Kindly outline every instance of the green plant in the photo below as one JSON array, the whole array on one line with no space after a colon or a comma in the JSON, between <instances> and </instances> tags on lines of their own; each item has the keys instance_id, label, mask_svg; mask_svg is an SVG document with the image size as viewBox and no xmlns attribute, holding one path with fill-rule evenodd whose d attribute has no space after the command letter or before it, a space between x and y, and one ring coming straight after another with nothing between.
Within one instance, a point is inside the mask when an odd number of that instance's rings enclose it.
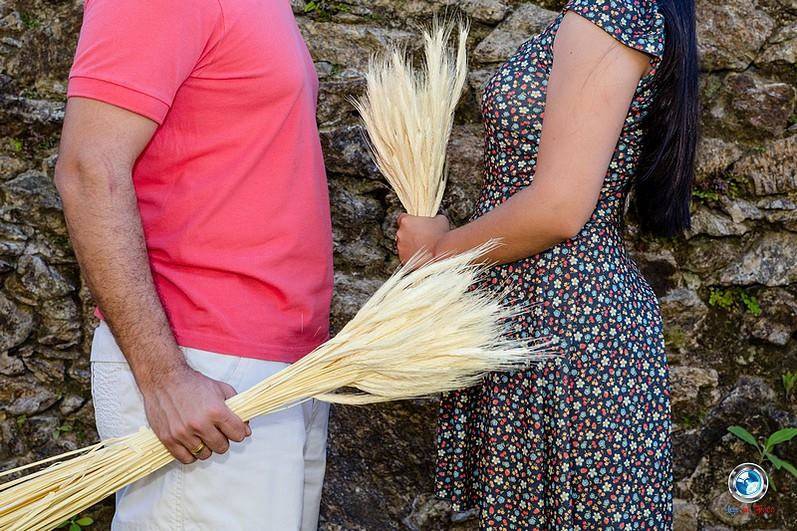
<instances>
[{"instance_id":1,"label":"green plant","mask_svg":"<svg viewBox=\"0 0 797 531\"><path fill-rule=\"evenodd\" d=\"M750 313L755 316L760 316L763 311L757 298L740 288L710 288L709 295L709 305L729 311L741 307Z\"/></svg>"},{"instance_id":2,"label":"green plant","mask_svg":"<svg viewBox=\"0 0 797 531\"><path fill-rule=\"evenodd\" d=\"M686 333L682 328L672 325L665 329L665 342L668 347L675 349L683 347L687 342L688 338Z\"/></svg>"},{"instance_id":3,"label":"green plant","mask_svg":"<svg viewBox=\"0 0 797 531\"><path fill-rule=\"evenodd\" d=\"M718 77L713 76L709 77L706 77L703 84L703 94L706 100L710 99L717 95L723 86L722 81Z\"/></svg>"},{"instance_id":4,"label":"green plant","mask_svg":"<svg viewBox=\"0 0 797 531\"><path fill-rule=\"evenodd\" d=\"M41 26L41 21L32 14L28 12L20 12L20 19L25 27L28 29L35 29Z\"/></svg>"},{"instance_id":5,"label":"green plant","mask_svg":"<svg viewBox=\"0 0 797 531\"><path fill-rule=\"evenodd\" d=\"M55 439L59 439L62 433L67 433L72 431L73 427L69 424L64 424L55 429L53 433L53 438Z\"/></svg>"},{"instance_id":6,"label":"green plant","mask_svg":"<svg viewBox=\"0 0 797 531\"><path fill-rule=\"evenodd\" d=\"M726 195L731 198L738 198L743 194L745 187L746 179L740 175L730 172L725 172L723 175L723 181L725 185Z\"/></svg>"},{"instance_id":7,"label":"green plant","mask_svg":"<svg viewBox=\"0 0 797 531\"><path fill-rule=\"evenodd\" d=\"M23 150L23 143L20 139L14 138L9 138L7 141L8 148L12 151L17 153Z\"/></svg>"},{"instance_id":8,"label":"green plant","mask_svg":"<svg viewBox=\"0 0 797 531\"><path fill-rule=\"evenodd\" d=\"M710 288L709 305L722 308L722 309L729 310L735 305L735 299L733 295L733 291L728 289Z\"/></svg>"},{"instance_id":9,"label":"green plant","mask_svg":"<svg viewBox=\"0 0 797 531\"><path fill-rule=\"evenodd\" d=\"M740 289L739 294L742 304L746 307L747 311L755 316L760 316L762 312L761 307L757 299L753 296Z\"/></svg>"},{"instance_id":10,"label":"green plant","mask_svg":"<svg viewBox=\"0 0 797 531\"><path fill-rule=\"evenodd\" d=\"M782 382L785 392L785 396L788 401L790 399L792 390L794 389L797 384L797 371L786 371L782 376Z\"/></svg>"},{"instance_id":11,"label":"green plant","mask_svg":"<svg viewBox=\"0 0 797 531\"><path fill-rule=\"evenodd\" d=\"M687 429L693 429L701 426L705 418L707 411L702 411L695 414L687 415L683 416L678 423L682 428Z\"/></svg>"},{"instance_id":12,"label":"green plant","mask_svg":"<svg viewBox=\"0 0 797 531\"><path fill-rule=\"evenodd\" d=\"M343 3L339 2L334 2L327 0L310 0L304 5L303 12L306 14L317 14L323 17L328 17L336 13L347 13L351 11L350 7Z\"/></svg>"},{"instance_id":13,"label":"green plant","mask_svg":"<svg viewBox=\"0 0 797 531\"><path fill-rule=\"evenodd\" d=\"M705 201L716 201L720 199L720 195L718 192L711 190L707 190L695 189L692 194L694 198Z\"/></svg>"},{"instance_id":14,"label":"green plant","mask_svg":"<svg viewBox=\"0 0 797 531\"><path fill-rule=\"evenodd\" d=\"M772 433L762 445L751 433L741 426L731 426L727 430L741 440L747 443L757 449L760 455L759 464L768 461L774 465L777 470L785 470L797 479L797 468L791 463L779 457L773 453L775 446L793 439L797 434L797 428L785 428ZM771 476L767 473L771 485L775 488Z\"/></svg>"},{"instance_id":15,"label":"green plant","mask_svg":"<svg viewBox=\"0 0 797 531\"><path fill-rule=\"evenodd\" d=\"M741 196L745 189L747 179L740 175L733 173L730 169L726 169L716 172L702 182L698 188L693 189L692 195L694 201L709 204L719 202L723 197L730 198L737 198Z\"/></svg>"},{"instance_id":16,"label":"green plant","mask_svg":"<svg viewBox=\"0 0 797 531\"><path fill-rule=\"evenodd\" d=\"M93 518L86 516L82 517L74 517L61 523L61 524L57 526L57 529L68 528L69 531L81 531L83 528L91 526L94 522Z\"/></svg>"},{"instance_id":17,"label":"green plant","mask_svg":"<svg viewBox=\"0 0 797 531\"><path fill-rule=\"evenodd\" d=\"M58 136L51 136L45 138L41 140L36 144L36 148L40 150L46 150L54 148L58 146L59 140Z\"/></svg>"}]
</instances>

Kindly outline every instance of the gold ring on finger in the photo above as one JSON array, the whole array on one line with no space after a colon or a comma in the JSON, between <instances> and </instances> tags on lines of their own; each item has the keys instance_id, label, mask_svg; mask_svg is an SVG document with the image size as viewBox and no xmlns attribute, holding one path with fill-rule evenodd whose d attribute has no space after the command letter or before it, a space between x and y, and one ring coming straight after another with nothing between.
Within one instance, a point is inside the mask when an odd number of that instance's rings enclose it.
<instances>
[{"instance_id":1,"label":"gold ring on finger","mask_svg":"<svg viewBox=\"0 0 797 531\"><path fill-rule=\"evenodd\" d=\"M203 442L199 442L201 443L194 449L189 451L195 456L198 456L204 449L205 448L205 444Z\"/></svg>"}]
</instances>

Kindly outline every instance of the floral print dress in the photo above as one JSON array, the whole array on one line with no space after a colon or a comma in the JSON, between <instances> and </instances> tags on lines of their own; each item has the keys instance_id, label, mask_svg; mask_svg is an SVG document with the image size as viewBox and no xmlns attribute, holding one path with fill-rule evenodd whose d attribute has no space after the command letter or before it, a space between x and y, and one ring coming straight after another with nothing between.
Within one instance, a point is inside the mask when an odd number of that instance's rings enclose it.
<instances>
[{"instance_id":1,"label":"floral print dress","mask_svg":"<svg viewBox=\"0 0 797 531\"><path fill-rule=\"evenodd\" d=\"M481 106L486 130L485 153L486 177L474 217L481 216L532 182L541 130L547 80L552 66L554 37L567 10L580 14L624 44L649 54L654 69L640 80L593 214L578 235L535 256L492 268L483 285L508 292L512 303L533 305L531 310L511 324L512 333L521 338L554 337L559 357L536 362L529 370L489 376L481 386L446 394L441 401L437 435L436 495L451 501L455 510L477 509L482 529L672 529L672 516L669 376L658 301L624 246L624 203L634 176L643 135L640 125L653 96L652 81L664 50L664 22L654 0L572 0L542 33L523 44L487 83Z\"/></svg>"}]
</instances>

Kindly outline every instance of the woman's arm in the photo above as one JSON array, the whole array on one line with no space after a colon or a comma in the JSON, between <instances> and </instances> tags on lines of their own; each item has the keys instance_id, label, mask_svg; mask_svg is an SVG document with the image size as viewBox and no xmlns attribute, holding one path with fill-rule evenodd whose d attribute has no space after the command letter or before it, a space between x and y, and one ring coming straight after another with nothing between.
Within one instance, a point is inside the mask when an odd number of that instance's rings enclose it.
<instances>
[{"instance_id":1,"label":"woman's arm","mask_svg":"<svg viewBox=\"0 0 797 531\"><path fill-rule=\"evenodd\" d=\"M403 263L418 250L426 249L436 256L461 253L494 238L500 238L503 244L483 258L484 262L507 263L536 254L576 235L589 219L594 208L638 82L650 65L648 56L621 44L602 30L577 14L568 12L563 19L554 43L554 60L548 84L543 126L533 183L496 208L470 223L449 231L446 218L426 218L403 215L399 218L398 245L400 257Z\"/></svg>"}]
</instances>

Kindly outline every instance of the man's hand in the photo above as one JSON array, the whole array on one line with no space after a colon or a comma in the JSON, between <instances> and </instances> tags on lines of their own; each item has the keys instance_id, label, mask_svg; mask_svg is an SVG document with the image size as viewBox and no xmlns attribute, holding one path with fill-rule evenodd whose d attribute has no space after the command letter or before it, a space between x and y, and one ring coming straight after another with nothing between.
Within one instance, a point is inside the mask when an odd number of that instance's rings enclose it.
<instances>
[{"instance_id":1,"label":"man's hand","mask_svg":"<svg viewBox=\"0 0 797 531\"><path fill-rule=\"evenodd\" d=\"M229 440L240 442L251 434L251 428L227 407L225 400L235 395L236 391L230 385L207 377L185 365L142 381L140 388L143 394L148 421L154 432L176 459L185 464L209 458L212 452L223 454L229 449ZM201 446L203 450L195 455L191 452Z\"/></svg>"},{"instance_id":2,"label":"man's hand","mask_svg":"<svg viewBox=\"0 0 797 531\"><path fill-rule=\"evenodd\" d=\"M420 263L423 264L435 257L437 243L442 236L450 230L449 220L445 216L441 215L434 217L413 216L402 212L398 219L398 229L396 238L399 257L402 263L406 264L409 259L419 251L425 251Z\"/></svg>"}]
</instances>

